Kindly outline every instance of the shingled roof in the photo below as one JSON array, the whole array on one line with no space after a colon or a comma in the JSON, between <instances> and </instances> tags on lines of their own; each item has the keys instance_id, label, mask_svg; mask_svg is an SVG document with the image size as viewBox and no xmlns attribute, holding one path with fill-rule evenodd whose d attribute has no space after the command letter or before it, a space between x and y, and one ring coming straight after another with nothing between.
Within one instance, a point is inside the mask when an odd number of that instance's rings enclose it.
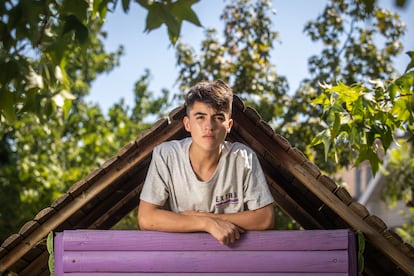
<instances>
[{"instance_id":1,"label":"shingled roof","mask_svg":"<svg viewBox=\"0 0 414 276\"><path fill-rule=\"evenodd\" d=\"M235 96L233 111L234 125L228 137L228 141L238 141L246 144L255 150L263 167L269 186L278 206L305 229L336 229L349 228L363 233L366 240L366 245L364 254L366 275L414 275L414 248L407 244L379 218L371 214L364 206L353 200L345 188L337 185L332 179L325 175L298 150L290 145L286 139L276 133L260 116L254 109L245 106L239 98ZM102 166L82 180L76 183L50 206L40 211L34 218L23 225L19 232L10 236L0 247L0 272L11 271L21 275L49 275L45 239L50 231L58 232L69 229L109 229L137 206L140 193L151 158L152 149L165 140L180 139L188 136L181 121L185 113L184 107L180 106L171 112L168 118L160 120L149 130L138 136L136 140L128 144Z\"/></svg>"}]
</instances>

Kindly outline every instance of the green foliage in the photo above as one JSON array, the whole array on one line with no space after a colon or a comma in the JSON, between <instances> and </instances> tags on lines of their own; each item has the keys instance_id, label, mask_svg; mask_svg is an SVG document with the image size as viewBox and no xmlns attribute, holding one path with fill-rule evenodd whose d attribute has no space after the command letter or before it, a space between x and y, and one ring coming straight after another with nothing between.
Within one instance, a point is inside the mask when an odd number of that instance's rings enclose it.
<instances>
[{"instance_id":1,"label":"green foliage","mask_svg":"<svg viewBox=\"0 0 414 276\"><path fill-rule=\"evenodd\" d=\"M83 97L89 93L90 83L101 73L108 72L119 64L119 59L123 52L122 46L115 53L107 53L104 49L102 40L107 36L101 29L103 21L110 6L114 6L116 1L94 1L90 3L82 0L66 1L4 1L0 3L0 71L0 135L0 200L2 204L0 208L0 240L17 231L21 225L39 211L47 206L70 186L80 180L114 154L150 124L142 122L149 116L153 119L162 114L168 106L168 91L164 91L160 97L154 98L148 88L148 72L136 83L134 105L132 109L122 101L113 105L105 117L99 107L85 104ZM129 1L122 1L124 12L129 9Z\"/></svg>"},{"instance_id":2,"label":"green foliage","mask_svg":"<svg viewBox=\"0 0 414 276\"><path fill-rule=\"evenodd\" d=\"M116 7L118 0L62 0L19 1L7 0L0 3L0 73L0 124L13 124L24 113L33 113L42 120L47 119L63 107L66 117L71 107L72 102L76 97L72 88L78 85L76 77L70 75L71 67L79 62L85 65L90 50L95 48L106 35L100 31L108 11ZM148 11L146 32L157 28L163 24L167 25L170 41L175 44L180 33L182 21L185 20L196 25L201 26L197 16L190 7L199 1L176 0L172 1L136 1ZM123 0L121 4L124 11L128 12L130 5L130 0ZM105 51L101 51L100 62L105 62ZM102 72L90 70L84 73L98 74ZM87 76L93 78L96 76Z\"/></svg>"},{"instance_id":3,"label":"green foliage","mask_svg":"<svg viewBox=\"0 0 414 276\"><path fill-rule=\"evenodd\" d=\"M253 107L262 115L264 120L274 125L275 129L306 154L310 160L314 161L326 172L333 173L339 168L350 165L354 154L346 139L335 140L337 151L331 152L330 143L316 143L311 147L313 137L325 129L325 122L321 120L324 110L318 105L309 104L322 93L319 81L334 85L339 82L348 83L363 83L368 79L387 79L396 73L392 66L392 58L401 52L403 46L399 40L404 32L404 25L399 19L398 15L374 6L366 11L364 1L330 1L320 16L305 26L305 31L314 42L321 41L325 46L320 56L314 56L309 59L311 77L303 80L302 85L293 96L288 95L288 84L286 79L276 73L275 66L270 63L270 53L278 36L276 32L270 30L271 20L268 15L271 11L269 1L258 1L254 5L249 1L232 1L226 7L222 16L225 24L224 33L225 42L219 40L216 30L206 30L206 39L202 41L200 54L184 43L178 43L177 62L180 72L178 80L183 91L193 84L203 79L215 79L219 78L229 81L237 94L243 98L248 105ZM333 135L327 130L318 137L327 140ZM358 127L354 126L352 138L359 139L357 133ZM360 108L365 100L361 97L359 105L354 108ZM371 154L371 150L366 145L366 155ZM389 137L390 129L384 135ZM384 42L380 48L378 41ZM367 26L367 20L373 23Z\"/></svg>"},{"instance_id":4,"label":"green foliage","mask_svg":"<svg viewBox=\"0 0 414 276\"><path fill-rule=\"evenodd\" d=\"M303 229L301 226L288 215L283 212L279 207L275 205L275 224L274 229L277 230L298 230Z\"/></svg>"},{"instance_id":5,"label":"green foliage","mask_svg":"<svg viewBox=\"0 0 414 276\"><path fill-rule=\"evenodd\" d=\"M48 264L50 275L54 275L54 233L52 232L51 231L48 235L46 243L47 245L47 250L49 254Z\"/></svg>"},{"instance_id":6,"label":"green foliage","mask_svg":"<svg viewBox=\"0 0 414 276\"><path fill-rule=\"evenodd\" d=\"M364 268L365 262L364 258L365 246L365 238L362 232L357 232L356 235L357 239L358 251L357 261L358 265L358 275L363 275Z\"/></svg>"},{"instance_id":7,"label":"green foliage","mask_svg":"<svg viewBox=\"0 0 414 276\"><path fill-rule=\"evenodd\" d=\"M106 11L105 7L94 11L94 17L88 14L88 3L82 0L72 1L3 1L0 8L1 15L0 32L2 39L0 45L0 69L8 74L2 74L0 81L0 92L3 101L0 107L0 122L12 124L21 113L29 112L48 117L51 113L60 108L69 106L66 102L75 99L70 92L71 80L68 75L66 66L70 60L70 56L74 47L80 47L85 51L87 47L91 46L90 33L95 26L101 24L100 18Z\"/></svg>"},{"instance_id":8,"label":"green foliage","mask_svg":"<svg viewBox=\"0 0 414 276\"><path fill-rule=\"evenodd\" d=\"M72 110L65 119L62 112L57 116L49 117L49 121L41 122L34 114L26 114L17 122L0 133L3 142L0 148L1 165L0 170L0 199L3 203L0 207L0 214L2 218L0 222L0 241L15 231L29 219L63 193L72 185L89 174L118 152L125 144L135 139L138 134L149 127L151 123L143 123L147 116L159 117L165 109L166 95L154 98L147 88L150 75L146 73L136 84L135 98L134 105L132 109L121 101L113 105L105 116L98 106L89 105L82 101L75 100ZM136 113L138 111L147 113Z\"/></svg>"},{"instance_id":9,"label":"green foliage","mask_svg":"<svg viewBox=\"0 0 414 276\"><path fill-rule=\"evenodd\" d=\"M325 151L325 159L329 151L337 156L344 146L349 147L348 160L354 160L355 167L365 160L369 160L374 176L382 162L380 158L386 153L394 140L397 130L407 134L412 137L414 129L414 97L413 93L414 79L414 71L407 71L404 75L390 82L374 81L371 86L360 84L348 86L342 83L335 86L321 85L326 90L312 102L321 105L324 111L323 118L328 127L322 131L314 138L312 145L323 144ZM393 159L397 158L395 153Z\"/></svg>"},{"instance_id":10,"label":"green foliage","mask_svg":"<svg viewBox=\"0 0 414 276\"><path fill-rule=\"evenodd\" d=\"M399 139L396 143L397 147L390 149L388 156L388 163L382 171L383 174L387 176L387 185L384 199L394 207L398 200L414 206L413 202L414 194L414 159L413 144L412 140L411 143L405 139Z\"/></svg>"},{"instance_id":11,"label":"green foliage","mask_svg":"<svg viewBox=\"0 0 414 276\"><path fill-rule=\"evenodd\" d=\"M224 22L224 41L220 41L216 30L211 29L206 31L206 37L201 43L201 53L197 54L194 49L181 42L177 47L177 64L180 70L178 80L180 84L181 91L185 91L198 81L208 79L223 79L231 84L235 93L244 99L247 104L256 108L266 121L272 121L284 113L284 104L274 105L276 101L282 102L287 93L288 86L285 78L280 76L276 73L275 66L270 63L270 53L279 35L270 29L272 22L269 15L271 11L271 1L258 1L254 3L247 0L235 0L226 6L221 17Z\"/></svg>"},{"instance_id":12,"label":"green foliage","mask_svg":"<svg viewBox=\"0 0 414 276\"><path fill-rule=\"evenodd\" d=\"M302 81L301 86L288 104L289 106L279 125L281 131L288 140L299 148L323 170L330 174L334 174L338 169L352 165L356 153L349 143L360 143L358 150L376 164L374 152L376 152L375 146L370 143L377 135L381 135L384 141L384 147L391 140L390 135L393 130L387 127L392 123L380 113L376 114L381 118L371 117L369 110L364 110L367 105L376 108L381 104L381 88L364 88L365 85L374 85L369 80L380 80L384 82L395 77L396 73L391 59L402 52L403 46L401 40L405 30L405 26L400 20L399 15L378 7L376 1L355 1L333 0L328 2L325 8L319 16L305 25L304 31L310 37L312 41L321 43L324 47L321 53L313 56L308 60L310 76ZM330 108L328 113L323 104L311 104L318 97L317 103L329 103ZM322 90L330 85L335 92L327 94ZM365 125L369 126L369 130L361 129ZM343 115L335 113L347 110ZM377 127L376 120L383 122ZM316 133L319 133L317 139L313 139ZM320 81L327 85L320 86ZM358 135L361 130L364 134ZM329 130L326 125L330 124Z\"/></svg>"},{"instance_id":13,"label":"green foliage","mask_svg":"<svg viewBox=\"0 0 414 276\"><path fill-rule=\"evenodd\" d=\"M139 229L137 210L139 210L136 208L129 213L123 218L114 226L113 225L112 229L125 230L134 230Z\"/></svg>"},{"instance_id":14,"label":"green foliage","mask_svg":"<svg viewBox=\"0 0 414 276\"><path fill-rule=\"evenodd\" d=\"M407 243L411 245L414 245L414 209L412 208L410 208L408 214L403 214L405 215L407 219L407 223L405 223L401 226L403 227L399 227L395 230L398 235Z\"/></svg>"}]
</instances>

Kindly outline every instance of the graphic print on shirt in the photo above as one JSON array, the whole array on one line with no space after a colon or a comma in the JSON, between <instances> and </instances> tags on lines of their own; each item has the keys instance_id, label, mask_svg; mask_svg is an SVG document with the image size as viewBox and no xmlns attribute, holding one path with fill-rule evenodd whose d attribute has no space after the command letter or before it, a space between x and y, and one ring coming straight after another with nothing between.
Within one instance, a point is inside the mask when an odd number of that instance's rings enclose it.
<instances>
[{"instance_id":1,"label":"graphic print on shirt","mask_svg":"<svg viewBox=\"0 0 414 276\"><path fill-rule=\"evenodd\" d=\"M230 204L237 204L239 201L238 197L236 192L231 192L221 195L216 195L215 200L216 198L216 204L215 202L216 207L221 207L226 206Z\"/></svg>"}]
</instances>

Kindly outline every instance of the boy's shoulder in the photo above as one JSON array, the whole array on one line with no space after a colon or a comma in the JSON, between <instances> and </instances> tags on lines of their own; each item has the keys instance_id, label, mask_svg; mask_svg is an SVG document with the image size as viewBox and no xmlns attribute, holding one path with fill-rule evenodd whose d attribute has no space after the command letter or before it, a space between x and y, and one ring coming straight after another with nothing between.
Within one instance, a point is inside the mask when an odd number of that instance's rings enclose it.
<instances>
[{"instance_id":1,"label":"boy's shoulder","mask_svg":"<svg viewBox=\"0 0 414 276\"><path fill-rule=\"evenodd\" d=\"M183 138L185 139L177 140L172 140L163 142L154 148L154 152L164 154L166 154L174 152L182 152L187 148L188 148L191 142L191 138Z\"/></svg>"},{"instance_id":2,"label":"boy's shoulder","mask_svg":"<svg viewBox=\"0 0 414 276\"><path fill-rule=\"evenodd\" d=\"M233 142L225 141L225 147L232 151L235 150L240 150L253 151L249 146L240 142Z\"/></svg>"},{"instance_id":3,"label":"boy's shoulder","mask_svg":"<svg viewBox=\"0 0 414 276\"><path fill-rule=\"evenodd\" d=\"M238 142L230 142L226 141L224 145L225 145L226 152L232 156L237 156L241 157L246 158L253 155L256 155L253 149L249 146L245 144Z\"/></svg>"}]
</instances>

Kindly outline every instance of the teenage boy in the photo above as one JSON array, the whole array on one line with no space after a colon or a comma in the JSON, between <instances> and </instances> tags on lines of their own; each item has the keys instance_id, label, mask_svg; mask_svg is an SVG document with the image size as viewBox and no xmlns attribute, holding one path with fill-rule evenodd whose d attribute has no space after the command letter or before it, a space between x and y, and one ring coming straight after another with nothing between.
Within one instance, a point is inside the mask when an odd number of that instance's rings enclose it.
<instances>
[{"instance_id":1,"label":"teenage boy","mask_svg":"<svg viewBox=\"0 0 414 276\"><path fill-rule=\"evenodd\" d=\"M138 222L142 230L152 230L172 232L195 232L202 231L207 232L223 244L229 244L235 242L245 230L264 230L273 228L274 218L273 199L256 155L250 148L240 143L231 143L225 140L227 134L232 126L231 111L233 96L232 88L221 80L209 82L201 82L190 89L185 98L186 112L183 122L185 129L191 134L191 138L165 142L154 148L152 159L140 198L138 213Z\"/></svg>"}]
</instances>

